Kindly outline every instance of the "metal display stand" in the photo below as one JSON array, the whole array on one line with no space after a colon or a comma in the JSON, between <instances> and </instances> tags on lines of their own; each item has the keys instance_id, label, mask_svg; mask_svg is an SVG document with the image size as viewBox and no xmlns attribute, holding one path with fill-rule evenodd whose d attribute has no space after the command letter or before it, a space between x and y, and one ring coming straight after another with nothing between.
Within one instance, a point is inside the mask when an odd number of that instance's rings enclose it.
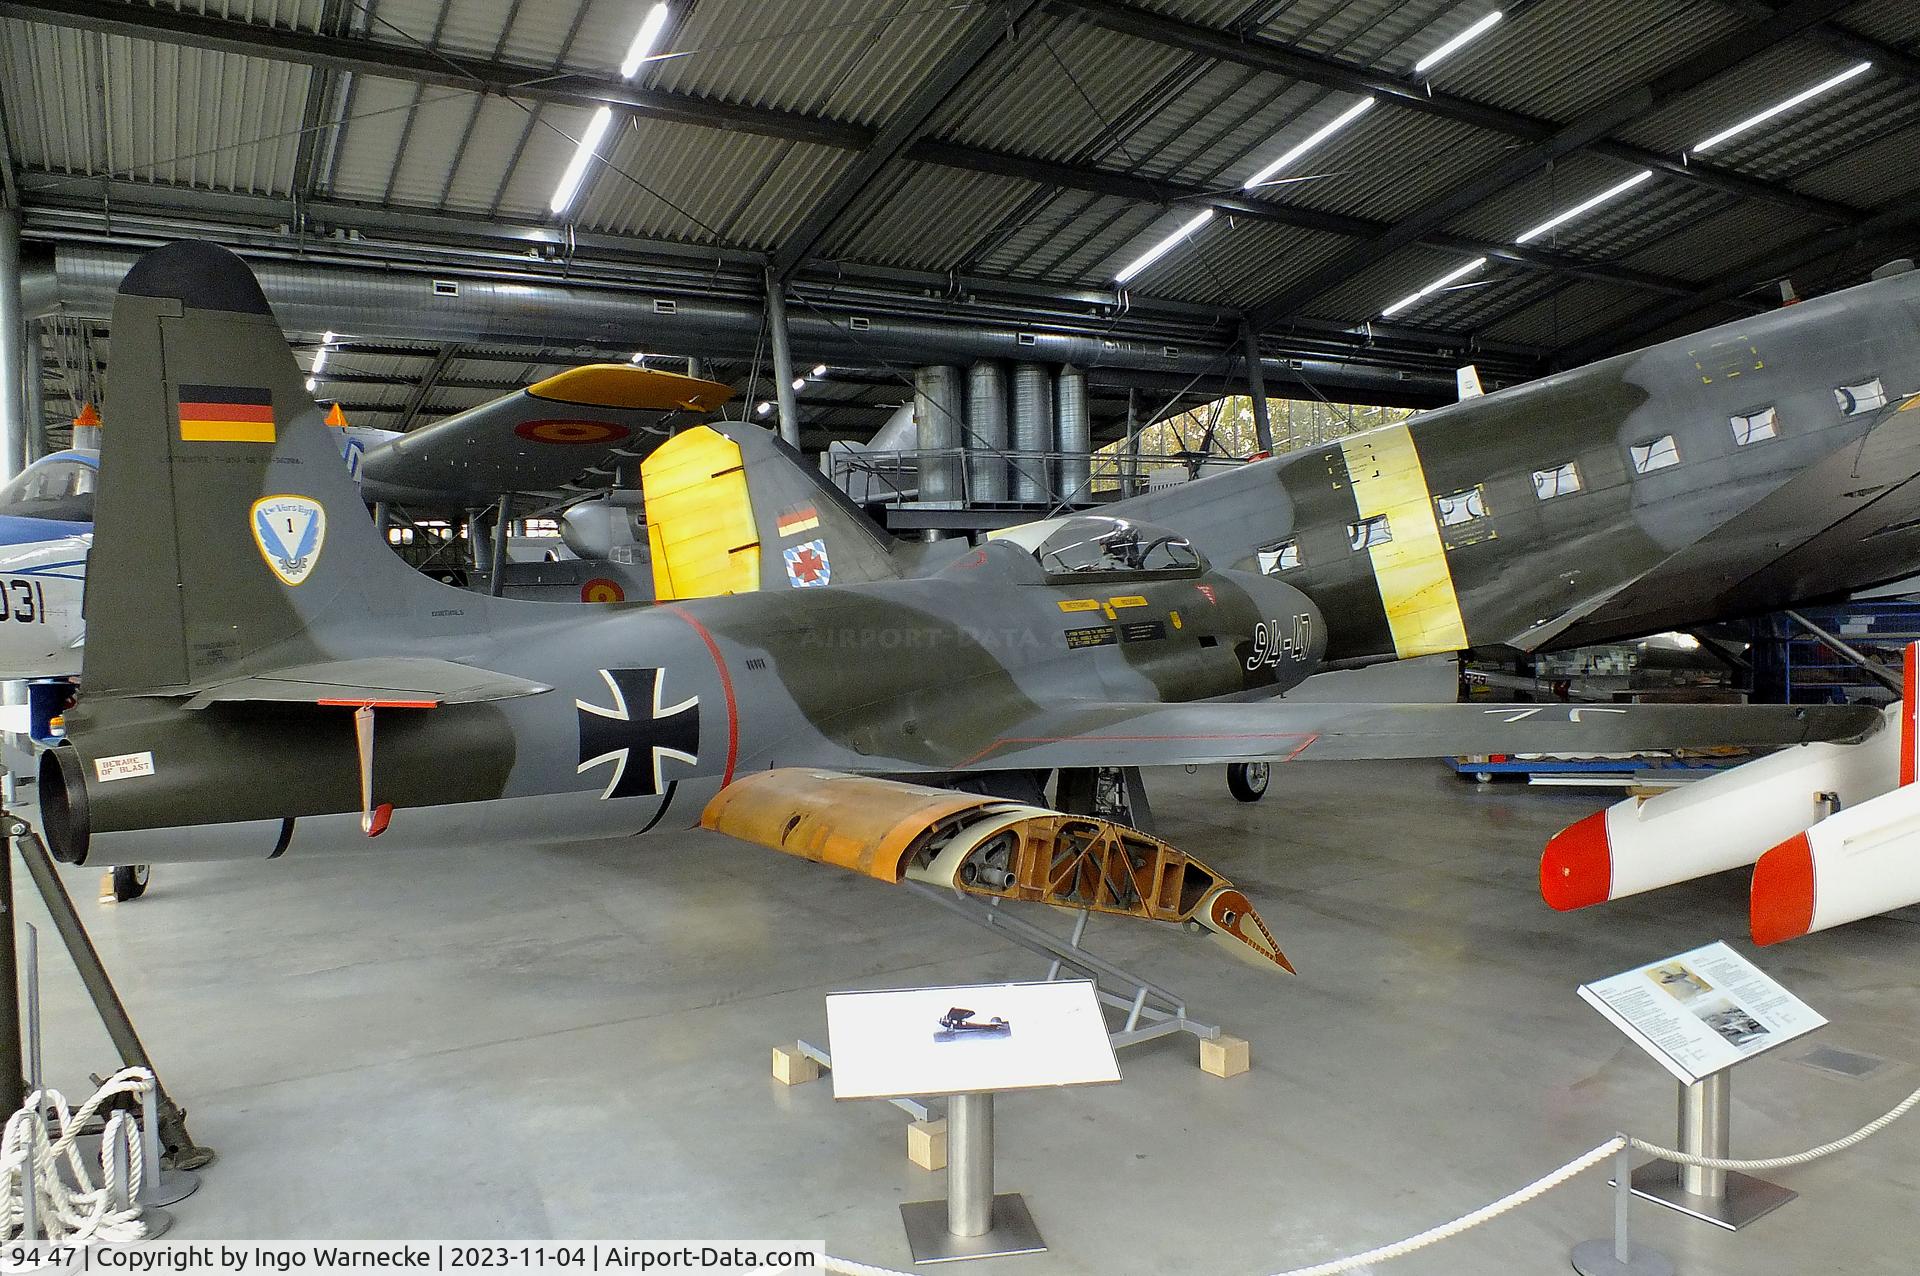
<instances>
[{"instance_id":1,"label":"metal display stand","mask_svg":"<svg viewBox=\"0 0 1920 1276\"><path fill-rule=\"evenodd\" d=\"M1633 1194L1728 1230L1737 1230L1796 1198L1795 1191L1739 1172L1655 1160L1640 1167L1630 1175ZM1690 1155L1726 1160L1730 1155L1730 1111L1731 1069L1714 1073L1695 1083L1679 1085L1678 1149Z\"/></svg>"},{"instance_id":2,"label":"metal display stand","mask_svg":"<svg viewBox=\"0 0 1920 1276\"><path fill-rule=\"evenodd\" d=\"M914 1263L929 1263L1040 1252L1047 1248L1022 1196L995 1192L995 1095L1118 1082L1121 1076L1101 1006L1089 981L1033 982L834 993L826 998L827 1019L841 1064L833 1072L835 1100L888 1099L931 1093L947 1095L947 1190L945 1199L901 1204L901 1216ZM944 1030L954 1014L1006 1026L1004 1030L976 1035Z\"/></svg>"},{"instance_id":3,"label":"metal display stand","mask_svg":"<svg viewBox=\"0 0 1920 1276\"><path fill-rule=\"evenodd\" d=\"M193 1170L214 1160L214 1152L195 1143L186 1128L185 1113L164 1090L151 1060L40 837L24 819L0 808L0 831L6 843L0 850L0 964L0 1101L16 1112L24 1102L26 1073L20 1054L20 992L14 956L15 907L12 888L10 848L17 848L123 1065L143 1068L155 1075L154 1100L143 1124L146 1183L140 1199L151 1207L172 1204L193 1193L200 1183Z\"/></svg>"},{"instance_id":4,"label":"metal display stand","mask_svg":"<svg viewBox=\"0 0 1920 1276\"><path fill-rule=\"evenodd\" d=\"M948 1100L948 1137L947 1200L903 1203L900 1210L914 1264L1043 1252L1047 1247L1022 1196L1016 1193L994 1194L994 1094L988 1092L952 1095Z\"/></svg>"}]
</instances>

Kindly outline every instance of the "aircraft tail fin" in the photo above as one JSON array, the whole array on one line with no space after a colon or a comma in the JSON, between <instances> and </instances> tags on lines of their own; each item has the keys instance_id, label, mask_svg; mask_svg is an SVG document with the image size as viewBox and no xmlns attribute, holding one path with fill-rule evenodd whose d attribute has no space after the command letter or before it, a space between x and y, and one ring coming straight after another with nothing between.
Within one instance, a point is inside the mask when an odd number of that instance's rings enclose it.
<instances>
[{"instance_id":1,"label":"aircraft tail fin","mask_svg":"<svg viewBox=\"0 0 1920 1276\"><path fill-rule=\"evenodd\" d=\"M641 467L656 598L664 600L888 579L901 575L891 539L793 449L765 429L743 422L718 421L680 432L649 455Z\"/></svg>"},{"instance_id":2,"label":"aircraft tail fin","mask_svg":"<svg viewBox=\"0 0 1920 1276\"><path fill-rule=\"evenodd\" d=\"M1457 399L1461 401L1475 397L1483 397L1485 392L1476 365L1469 364L1456 368Z\"/></svg>"},{"instance_id":3,"label":"aircraft tail fin","mask_svg":"<svg viewBox=\"0 0 1920 1276\"><path fill-rule=\"evenodd\" d=\"M269 668L370 654L396 645L373 618L429 609L431 591L447 592L403 563L380 539L263 293L246 264L219 246L191 241L170 244L144 255L121 283L113 314L115 354L107 392L107 414L117 425L103 435L95 529L84 607L88 634L82 677L89 694L188 694Z\"/></svg>"}]
</instances>

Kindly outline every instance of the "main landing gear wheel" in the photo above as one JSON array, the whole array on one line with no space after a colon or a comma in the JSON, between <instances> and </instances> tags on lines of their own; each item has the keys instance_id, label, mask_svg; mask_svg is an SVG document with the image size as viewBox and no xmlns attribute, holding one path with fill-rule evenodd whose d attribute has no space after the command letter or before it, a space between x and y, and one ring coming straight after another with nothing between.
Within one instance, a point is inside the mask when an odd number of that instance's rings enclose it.
<instances>
[{"instance_id":1,"label":"main landing gear wheel","mask_svg":"<svg viewBox=\"0 0 1920 1276\"><path fill-rule=\"evenodd\" d=\"M1266 762L1229 764L1227 768L1227 781L1229 790L1233 797L1242 802L1255 802L1261 799L1267 790L1270 779L1270 764Z\"/></svg>"},{"instance_id":2,"label":"main landing gear wheel","mask_svg":"<svg viewBox=\"0 0 1920 1276\"><path fill-rule=\"evenodd\" d=\"M150 882L151 865L128 865L114 868L112 872L112 883L114 896L117 901L124 902L138 898L144 894Z\"/></svg>"}]
</instances>

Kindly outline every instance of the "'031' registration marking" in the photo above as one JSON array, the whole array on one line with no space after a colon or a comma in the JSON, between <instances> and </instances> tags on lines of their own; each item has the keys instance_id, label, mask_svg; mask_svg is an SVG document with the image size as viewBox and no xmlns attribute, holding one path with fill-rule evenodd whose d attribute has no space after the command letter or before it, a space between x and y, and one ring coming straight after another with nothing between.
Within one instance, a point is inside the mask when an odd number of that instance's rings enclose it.
<instances>
[{"instance_id":1,"label":"'031' registration marking","mask_svg":"<svg viewBox=\"0 0 1920 1276\"><path fill-rule=\"evenodd\" d=\"M1301 661L1307 659L1311 642L1311 617L1307 614L1296 614L1288 620L1264 620L1256 623L1253 636L1253 648L1244 665L1250 673L1264 666L1276 665L1285 660Z\"/></svg>"},{"instance_id":2,"label":"'031' registration marking","mask_svg":"<svg viewBox=\"0 0 1920 1276\"><path fill-rule=\"evenodd\" d=\"M43 584L35 579L0 577L0 624L8 621L30 624L46 624L46 613Z\"/></svg>"}]
</instances>

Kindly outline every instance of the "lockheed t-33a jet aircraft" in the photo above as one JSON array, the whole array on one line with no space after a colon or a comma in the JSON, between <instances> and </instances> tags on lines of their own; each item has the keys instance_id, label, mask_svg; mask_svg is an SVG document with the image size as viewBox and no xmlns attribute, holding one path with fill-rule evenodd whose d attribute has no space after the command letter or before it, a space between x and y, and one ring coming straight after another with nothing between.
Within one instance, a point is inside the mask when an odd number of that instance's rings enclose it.
<instances>
[{"instance_id":1,"label":"lockheed t-33a jet aircraft","mask_svg":"<svg viewBox=\"0 0 1920 1276\"><path fill-rule=\"evenodd\" d=\"M86 865L295 856L398 842L583 840L695 824L869 876L1183 924L1271 967L1287 961L1250 901L1197 857L1145 833L1039 800L1047 774L1087 768L1865 740L1883 717L1866 707L1307 704L1281 697L1315 670L1487 644L1533 645L1640 632L1742 612L1908 570L1913 531L1874 540L1856 520L1920 471L1920 444L1894 444L1893 401L1835 412L1830 377L1920 379L1913 284L1872 284L1865 316L1817 301L1725 331L1450 406L1415 421L1078 516L1021 526L935 563L890 542L766 431L727 421L683 430L648 456L643 472L656 603L584 609L478 596L421 577L377 537L261 292L245 266L220 248L184 242L153 251L125 277L117 302L81 699L41 766L41 819L55 855ZM266 405L243 430L184 429L182 403ZM1802 319L1824 347L1782 335Z\"/></svg>"}]
</instances>

